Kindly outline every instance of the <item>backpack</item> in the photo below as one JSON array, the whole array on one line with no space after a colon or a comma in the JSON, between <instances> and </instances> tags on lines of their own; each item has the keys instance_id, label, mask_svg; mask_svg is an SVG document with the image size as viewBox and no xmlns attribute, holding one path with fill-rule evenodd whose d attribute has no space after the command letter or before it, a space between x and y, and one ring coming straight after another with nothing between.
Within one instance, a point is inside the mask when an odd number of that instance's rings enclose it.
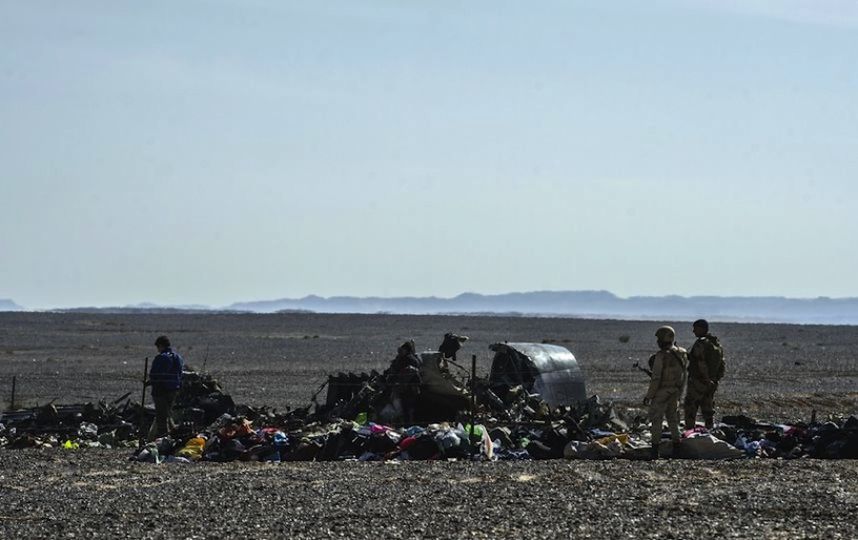
<instances>
[{"instance_id":1,"label":"backpack","mask_svg":"<svg viewBox=\"0 0 858 540\"><path fill-rule=\"evenodd\" d=\"M703 338L704 348L704 360L706 364L708 372L713 381L718 382L724 375L725 371L724 350L716 336L707 336Z\"/></svg>"},{"instance_id":2,"label":"backpack","mask_svg":"<svg viewBox=\"0 0 858 540\"><path fill-rule=\"evenodd\" d=\"M670 355L680 363L684 370L688 368L688 362L687 352L679 348L675 348L677 349L672 350ZM648 359L648 364L650 372L652 372L656 355L654 354Z\"/></svg>"}]
</instances>

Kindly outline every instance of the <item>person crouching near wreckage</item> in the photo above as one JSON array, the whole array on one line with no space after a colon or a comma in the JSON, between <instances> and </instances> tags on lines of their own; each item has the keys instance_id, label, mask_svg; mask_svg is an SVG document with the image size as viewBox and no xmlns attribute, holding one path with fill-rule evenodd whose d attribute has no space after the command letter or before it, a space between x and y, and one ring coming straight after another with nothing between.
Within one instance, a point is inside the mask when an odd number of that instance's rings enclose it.
<instances>
[{"instance_id":1,"label":"person crouching near wreckage","mask_svg":"<svg viewBox=\"0 0 858 540\"><path fill-rule=\"evenodd\" d=\"M675 344L675 330L669 326L661 326L656 332L659 351L649 359L652 373L649 389L643 401L644 405L649 407L649 416L651 423L651 434L652 458L658 460L663 421L666 418L673 443L673 456L678 454L680 440L679 421L679 404L687 379L688 356L685 350Z\"/></svg>"},{"instance_id":2,"label":"person crouching near wreckage","mask_svg":"<svg viewBox=\"0 0 858 540\"><path fill-rule=\"evenodd\" d=\"M154 358L149 373L147 384L151 386L151 393L155 406L155 419L148 434L148 440L152 441L170 432L174 428L171 416L173 406L178 392L181 387L184 360L180 355L172 350L170 341L167 336L162 335L156 339L155 344L159 354Z\"/></svg>"},{"instance_id":3,"label":"person crouching near wreckage","mask_svg":"<svg viewBox=\"0 0 858 540\"><path fill-rule=\"evenodd\" d=\"M388 383L391 387L391 402L398 416L404 422L412 424L415 420L415 412L422 381L421 374L422 362L416 353L416 347L413 340L408 340L398 347L396 357L392 362L386 374Z\"/></svg>"}]
</instances>

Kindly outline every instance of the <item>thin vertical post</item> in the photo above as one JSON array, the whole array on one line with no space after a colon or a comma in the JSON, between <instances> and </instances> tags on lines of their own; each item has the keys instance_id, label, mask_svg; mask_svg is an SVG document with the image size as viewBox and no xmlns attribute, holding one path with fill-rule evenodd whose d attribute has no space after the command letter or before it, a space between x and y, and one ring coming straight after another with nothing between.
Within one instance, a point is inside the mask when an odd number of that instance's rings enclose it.
<instances>
[{"instance_id":1,"label":"thin vertical post","mask_svg":"<svg viewBox=\"0 0 858 540\"><path fill-rule=\"evenodd\" d=\"M11 395L10 404L10 410L16 410L16 381L17 377L13 374L12 381Z\"/></svg>"},{"instance_id":2,"label":"thin vertical post","mask_svg":"<svg viewBox=\"0 0 858 540\"><path fill-rule=\"evenodd\" d=\"M476 403L476 362L477 356L472 354L471 375L471 390L470 425L470 438L474 437L475 428L474 423L475 423Z\"/></svg>"},{"instance_id":3,"label":"thin vertical post","mask_svg":"<svg viewBox=\"0 0 858 540\"><path fill-rule=\"evenodd\" d=\"M140 407L140 415L138 429L138 448L142 448L145 440L145 435L143 432L143 428L145 420L145 400L148 375L149 358L145 357L142 381L142 393Z\"/></svg>"}]
</instances>

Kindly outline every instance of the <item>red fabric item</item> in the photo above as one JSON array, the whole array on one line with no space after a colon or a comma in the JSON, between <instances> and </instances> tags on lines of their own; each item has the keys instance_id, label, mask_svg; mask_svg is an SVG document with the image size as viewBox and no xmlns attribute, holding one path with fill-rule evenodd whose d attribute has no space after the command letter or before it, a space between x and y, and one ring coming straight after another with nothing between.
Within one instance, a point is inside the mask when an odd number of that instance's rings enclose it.
<instances>
[{"instance_id":1,"label":"red fabric item","mask_svg":"<svg viewBox=\"0 0 858 540\"><path fill-rule=\"evenodd\" d=\"M415 442L416 438L414 436L410 436L401 440L399 444L400 449L405 450L409 447Z\"/></svg>"}]
</instances>

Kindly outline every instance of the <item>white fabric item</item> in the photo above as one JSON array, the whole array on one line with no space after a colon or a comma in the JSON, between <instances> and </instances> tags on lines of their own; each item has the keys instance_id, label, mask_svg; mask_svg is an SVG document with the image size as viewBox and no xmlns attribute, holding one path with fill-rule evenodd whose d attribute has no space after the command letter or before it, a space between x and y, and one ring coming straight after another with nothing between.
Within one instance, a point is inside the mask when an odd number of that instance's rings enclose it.
<instances>
[{"instance_id":1,"label":"white fabric item","mask_svg":"<svg viewBox=\"0 0 858 540\"><path fill-rule=\"evenodd\" d=\"M696 434L681 441L681 447L682 457L694 459L734 459L743 457L746 454L741 450L717 438L710 434Z\"/></svg>"}]
</instances>

